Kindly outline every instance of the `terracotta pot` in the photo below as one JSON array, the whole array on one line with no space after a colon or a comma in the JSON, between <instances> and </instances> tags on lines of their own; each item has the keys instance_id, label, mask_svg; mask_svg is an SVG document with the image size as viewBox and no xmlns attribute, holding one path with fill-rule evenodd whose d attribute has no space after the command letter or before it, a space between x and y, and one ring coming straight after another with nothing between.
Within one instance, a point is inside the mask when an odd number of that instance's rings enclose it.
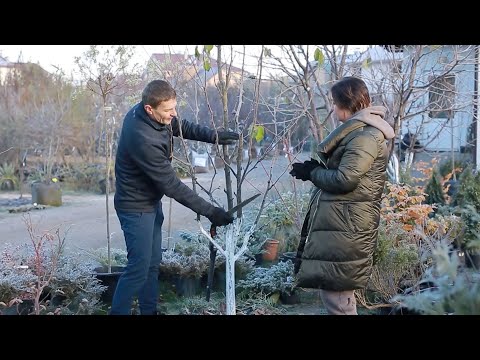
<instances>
[{"instance_id":1,"label":"terracotta pot","mask_svg":"<svg viewBox=\"0 0 480 360\"><path fill-rule=\"evenodd\" d=\"M271 239L267 239L264 246L265 251L263 254L263 260L268 261L272 261L276 259L278 255L278 251L279 241L277 240Z\"/></svg>"}]
</instances>

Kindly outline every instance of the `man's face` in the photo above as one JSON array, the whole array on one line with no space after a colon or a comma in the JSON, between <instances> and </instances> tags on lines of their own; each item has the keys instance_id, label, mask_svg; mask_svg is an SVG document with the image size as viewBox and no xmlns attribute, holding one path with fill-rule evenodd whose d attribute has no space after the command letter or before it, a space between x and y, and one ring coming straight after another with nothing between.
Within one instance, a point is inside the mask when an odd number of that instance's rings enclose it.
<instances>
[{"instance_id":1,"label":"man's face","mask_svg":"<svg viewBox=\"0 0 480 360\"><path fill-rule=\"evenodd\" d=\"M176 107L177 103L176 99L171 99L166 101L162 102L155 108L151 107L150 105L146 105L145 108L146 112L150 115L150 117L156 121L161 124L167 125L171 123L173 117L177 116Z\"/></svg>"}]
</instances>

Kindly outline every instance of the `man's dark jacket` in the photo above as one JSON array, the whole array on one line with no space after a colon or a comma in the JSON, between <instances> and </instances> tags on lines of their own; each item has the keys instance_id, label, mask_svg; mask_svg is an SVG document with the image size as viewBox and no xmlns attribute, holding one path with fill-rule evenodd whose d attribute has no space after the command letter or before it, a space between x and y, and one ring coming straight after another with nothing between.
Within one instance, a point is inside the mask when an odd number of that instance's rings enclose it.
<instances>
[{"instance_id":1,"label":"man's dark jacket","mask_svg":"<svg viewBox=\"0 0 480 360\"><path fill-rule=\"evenodd\" d=\"M117 151L115 167L116 185L116 191L114 199L115 210L126 212L153 212L155 207L164 195L168 196L197 213L206 216L212 213L214 207L195 193L178 178L171 164L173 151L173 136L183 136L183 138L211 143L215 143L215 131L206 127L199 126L185 120L181 121L174 117L170 125L163 125L149 118L144 108L142 101L131 109L125 117Z\"/></svg>"}]
</instances>

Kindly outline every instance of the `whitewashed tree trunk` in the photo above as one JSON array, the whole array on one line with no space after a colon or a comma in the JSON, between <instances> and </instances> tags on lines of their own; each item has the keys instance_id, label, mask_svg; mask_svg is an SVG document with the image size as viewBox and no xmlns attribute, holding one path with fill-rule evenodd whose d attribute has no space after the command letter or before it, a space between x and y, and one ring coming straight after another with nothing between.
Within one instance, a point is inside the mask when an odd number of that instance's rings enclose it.
<instances>
[{"instance_id":1,"label":"whitewashed tree trunk","mask_svg":"<svg viewBox=\"0 0 480 360\"><path fill-rule=\"evenodd\" d=\"M387 174L389 178L389 181L393 184L398 184L400 181L399 166L399 162L397 157L395 153L393 153L389 160L387 168Z\"/></svg>"},{"instance_id":2,"label":"whitewashed tree trunk","mask_svg":"<svg viewBox=\"0 0 480 360\"><path fill-rule=\"evenodd\" d=\"M412 166L414 159L415 152L411 150L407 149L405 152L405 156L404 169L405 172L409 172Z\"/></svg>"},{"instance_id":3,"label":"whitewashed tree trunk","mask_svg":"<svg viewBox=\"0 0 480 360\"><path fill-rule=\"evenodd\" d=\"M242 221L241 219L236 219L233 224L227 226L225 236L225 249L222 248L210 235L203 227L201 223L198 221L199 226L202 233L218 250L226 259L226 315L236 315L235 288L235 263L238 258L243 255L247 249L248 241L254 231L256 226L256 221L245 234L243 238L242 248L235 254L235 250L238 238L240 237L240 233Z\"/></svg>"},{"instance_id":4,"label":"whitewashed tree trunk","mask_svg":"<svg viewBox=\"0 0 480 360\"><path fill-rule=\"evenodd\" d=\"M226 239L226 315L236 315L235 288L235 244L236 242L233 235L233 231L230 229L228 229Z\"/></svg>"}]
</instances>

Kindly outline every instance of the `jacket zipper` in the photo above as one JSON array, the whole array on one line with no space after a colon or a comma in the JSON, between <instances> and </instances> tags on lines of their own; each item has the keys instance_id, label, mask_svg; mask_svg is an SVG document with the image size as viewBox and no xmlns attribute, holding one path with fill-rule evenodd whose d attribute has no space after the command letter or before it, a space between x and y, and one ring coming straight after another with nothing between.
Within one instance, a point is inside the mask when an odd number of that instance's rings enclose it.
<instances>
[{"instance_id":1,"label":"jacket zipper","mask_svg":"<svg viewBox=\"0 0 480 360\"><path fill-rule=\"evenodd\" d=\"M328 169L327 165L319 156L319 159L322 164L325 168L326 169Z\"/></svg>"},{"instance_id":2,"label":"jacket zipper","mask_svg":"<svg viewBox=\"0 0 480 360\"><path fill-rule=\"evenodd\" d=\"M322 190L319 190L316 195L317 199L316 198L315 210L312 217L309 219L309 226L307 236L305 241L305 245L308 243L311 231L311 227L313 226L313 221L310 221L314 219L317 211L318 211L318 205L320 198L320 197ZM314 198L312 201L312 205L315 200Z\"/></svg>"},{"instance_id":3,"label":"jacket zipper","mask_svg":"<svg viewBox=\"0 0 480 360\"><path fill-rule=\"evenodd\" d=\"M171 123L170 122L168 129L167 127L167 132L169 137L170 143L170 150L169 159L171 163L173 159L173 131Z\"/></svg>"}]
</instances>

